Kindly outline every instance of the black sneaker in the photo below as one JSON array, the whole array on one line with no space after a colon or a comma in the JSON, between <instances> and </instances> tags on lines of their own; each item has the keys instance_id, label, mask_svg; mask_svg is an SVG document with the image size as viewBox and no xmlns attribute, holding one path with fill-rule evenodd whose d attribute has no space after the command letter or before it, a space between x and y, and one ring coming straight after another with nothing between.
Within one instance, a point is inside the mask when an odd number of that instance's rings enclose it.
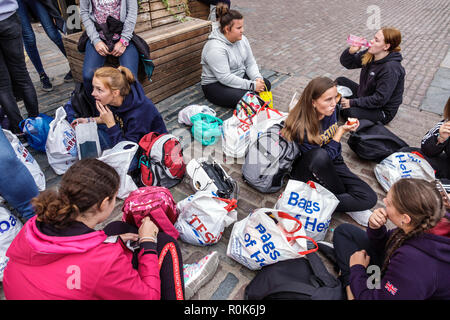
<instances>
[{"instance_id":1,"label":"black sneaker","mask_svg":"<svg viewBox=\"0 0 450 320\"><path fill-rule=\"evenodd\" d=\"M73 79L72 72L70 71L65 75L64 80L64 82L67 82L65 83L73 81Z\"/></svg>"},{"instance_id":2,"label":"black sneaker","mask_svg":"<svg viewBox=\"0 0 450 320\"><path fill-rule=\"evenodd\" d=\"M51 82L50 81L49 77L44 73L40 75L40 80L42 84L42 90L49 92L53 90L53 86Z\"/></svg>"},{"instance_id":3,"label":"black sneaker","mask_svg":"<svg viewBox=\"0 0 450 320\"><path fill-rule=\"evenodd\" d=\"M25 147L29 146L28 142L26 138L26 135L23 133L19 133L15 135L19 138L19 140L24 147Z\"/></svg>"}]
</instances>

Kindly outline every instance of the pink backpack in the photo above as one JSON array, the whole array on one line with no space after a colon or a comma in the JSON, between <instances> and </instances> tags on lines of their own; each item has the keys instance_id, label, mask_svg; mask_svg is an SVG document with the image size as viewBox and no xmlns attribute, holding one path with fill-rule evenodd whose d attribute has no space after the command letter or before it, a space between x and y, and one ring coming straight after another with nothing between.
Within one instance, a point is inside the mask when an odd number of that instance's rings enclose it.
<instances>
[{"instance_id":1,"label":"pink backpack","mask_svg":"<svg viewBox=\"0 0 450 320\"><path fill-rule=\"evenodd\" d=\"M124 202L122 209L123 213L122 220L130 224L140 227L142 219L149 216L154 223L156 224L160 231L162 231L176 239L179 237L179 232L175 229L174 224L179 216L176 208L176 204L169 190L164 187L150 186L140 188L132 192Z\"/></svg>"}]
</instances>

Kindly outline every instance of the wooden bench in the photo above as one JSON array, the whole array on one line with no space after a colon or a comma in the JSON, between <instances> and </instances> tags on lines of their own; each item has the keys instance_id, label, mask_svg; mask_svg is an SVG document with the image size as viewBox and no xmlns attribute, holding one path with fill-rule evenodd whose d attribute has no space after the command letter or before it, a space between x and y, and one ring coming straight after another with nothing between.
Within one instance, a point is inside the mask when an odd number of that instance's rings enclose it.
<instances>
[{"instance_id":1,"label":"wooden bench","mask_svg":"<svg viewBox=\"0 0 450 320\"><path fill-rule=\"evenodd\" d=\"M184 7L175 5L180 3L180 0L168 0L172 10L168 11L160 0L141 0L135 32L147 42L150 48L150 57L155 65L155 69L150 83L146 77L144 70L140 68L138 77L147 96L156 103L200 81L201 73L201 52L211 30L211 22L193 17L186 17L186 11ZM64 36L63 41L72 73L75 81L82 82L82 71L84 54L77 51L77 44L81 33ZM118 59L109 55L105 65L118 66ZM173 15L174 11L177 16Z\"/></svg>"},{"instance_id":2,"label":"wooden bench","mask_svg":"<svg viewBox=\"0 0 450 320\"><path fill-rule=\"evenodd\" d=\"M188 5L189 10L191 18L192 17L207 20L209 16L210 12L210 8L209 5L205 4L204 3L197 0L189 0Z\"/></svg>"}]
</instances>

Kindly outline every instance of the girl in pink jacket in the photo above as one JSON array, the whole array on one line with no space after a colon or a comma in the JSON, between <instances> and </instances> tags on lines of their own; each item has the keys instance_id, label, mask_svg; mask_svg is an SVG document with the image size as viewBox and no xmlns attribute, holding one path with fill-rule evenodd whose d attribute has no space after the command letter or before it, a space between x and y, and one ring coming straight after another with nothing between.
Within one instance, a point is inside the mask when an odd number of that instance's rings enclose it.
<instances>
[{"instance_id":1,"label":"girl in pink jacket","mask_svg":"<svg viewBox=\"0 0 450 320\"><path fill-rule=\"evenodd\" d=\"M114 209L120 178L114 169L108 165L95 159L86 159L76 162L63 176L58 191L52 190L45 191L32 201L37 214L27 222L12 243L7 252L9 261L4 272L3 286L6 299L124 299L128 300L143 299L183 299L185 294L182 259L180 250L176 240L164 233L146 216L139 229L120 221L111 222L104 230L94 230L95 226L106 220ZM205 272L213 274L217 265L217 254L206 256L197 264L185 266L184 273L191 276L186 291L196 291L201 284L197 279L204 279ZM134 252L127 247L128 240L136 241Z\"/></svg>"}]
</instances>

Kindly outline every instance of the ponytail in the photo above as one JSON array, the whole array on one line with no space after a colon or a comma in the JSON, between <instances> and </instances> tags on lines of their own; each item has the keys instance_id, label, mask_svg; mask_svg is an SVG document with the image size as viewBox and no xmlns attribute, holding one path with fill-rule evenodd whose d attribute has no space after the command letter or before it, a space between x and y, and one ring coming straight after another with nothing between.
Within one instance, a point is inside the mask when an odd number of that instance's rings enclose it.
<instances>
[{"instance_id":1,"label":"ponytail","mask_svg":"<svg viewBox=\"0 0 450 320\"><path fill-rule=\"evenodd\" d=\"M401 33L398 29L391 27L382 27L381 29L383 33L384 38L384 42L387 44L391 44L388 50L390 52L400 52L401 50L400 44L402 39L401 38ZM362 57L362 65L365 66L373 61L374 57L374 55L368 52L366 52Z\"/></svg>"},{"instance_id":2,"label":"ponytail","mask_svg":"<svg viewBox=\"0 0 450 320\"><path fill-rule=\"evenodd\" d=\"M118 68L108 67L104 67L97 69L93 76L101 80L105 87L109 88L111 90L119 90L121 96L125 96L129 94L131 90L130 85L136 81L134 76L132 72L127 68L123 66L119 66Z\"/></svg>"},{"instance_id":3,"label":"ponytail","mask_svg":"<svg viewBox=\"0 0 450 320\"><path fill-rule=\"evenodd\" d=\"M63 228L75 221L77 217L83 216L93 208L99 209L101 204L105 198L113 199L119 188L120 178L116 171L111 167L105 163L96 159L83 159L72 165L64 175L58 190L47 190L31 200L37 217L37 220L54 226L58 228Z\"/></svg>"},{"instance_id":4,"label":"ponytail","mask_svg":"<svg viewBox=\"0 0 450 320\"><path fill-rule=\"evenodd\" d=\"M219 21L220 25L220 30L223 34L224 32L225 27L230 26L230 29L233 25L233 20L239 20L243 19L243 17L241 13L235 10L230 10L227 4L222 2L219 2L216 7L216 17Z\"/></svg>"}]
</instances>

